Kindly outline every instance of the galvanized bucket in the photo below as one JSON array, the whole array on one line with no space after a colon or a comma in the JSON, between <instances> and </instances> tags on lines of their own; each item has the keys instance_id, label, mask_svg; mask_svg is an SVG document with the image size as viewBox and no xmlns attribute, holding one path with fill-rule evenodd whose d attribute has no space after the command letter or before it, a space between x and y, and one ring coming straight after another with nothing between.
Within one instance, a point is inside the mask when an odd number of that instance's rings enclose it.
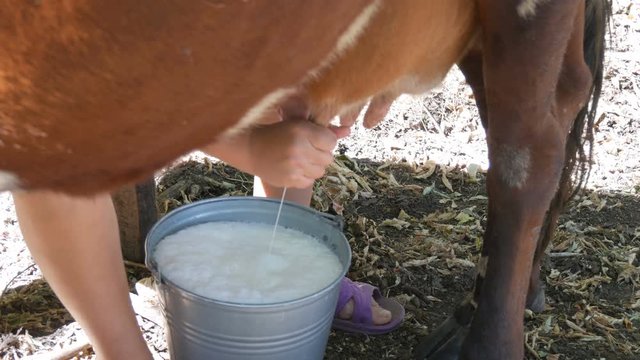
<instances>
[{"instance_id":1,"label":"galvanized bucket","mask_svg":"<svg viewBox=\"0 0 640 360\"><path fill-rule=\"evenodd\" d=\"M279 222L282 226L295 229L318 238L337 255L343 267L341 275L327 287L314 294L290 301L270 304L250 305L220 301L199 296L183 289L162 277L153 256L156 245L165 237L187 227L207 222L222 221L240 221L273 224L281 201L260 198L244 197L230 197L196 202L173 211L157 223L148 234L145 245L147 265L156 280L167 323L167 337L171 358L175 360L192 360L231 359L238 360L257 359L272 360L295 359L322 359L324 354L339 293L340 280L346 273L351 261L351 252L346 239L342 232L342 222L338 218L287 202L283 204Z\"/></svg>"}]
</instances>

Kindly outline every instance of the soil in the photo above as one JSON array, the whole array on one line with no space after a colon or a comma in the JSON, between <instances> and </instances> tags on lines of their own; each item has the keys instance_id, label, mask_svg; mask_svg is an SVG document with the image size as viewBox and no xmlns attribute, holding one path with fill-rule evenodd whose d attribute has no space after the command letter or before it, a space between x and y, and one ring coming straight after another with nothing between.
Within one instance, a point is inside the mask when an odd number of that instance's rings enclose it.
<instances>
[{"instance_id":1,"label":"soil","mask_svg":"<svg viewBox=\"0 0 640 360\"><path fill-rule=\"evenodd\" d=\"M345 220L345 232L354 253L349 278L377 285L385 296L392 296L406 307L406 317L402 327L385 336L368 336L331 332L325 359L409 359L418 340L437 327L473 287L474 269L486 221L485 173L487 166L485 139L470 91L456 69L445 80L442 87L422 97L402 97L396 101L385 122L371 132L357 125L351 136L340 143L334 164L314 188L313 208L342 216ZM614 3L613 30L606 67L604 91L601 100L592 173L586 190L575 199L561 218L559 228L543 267L547 298L546 309L541 314L526 313L526 359L640 359L640 155L640 125L636 120L640 105L640 1L621 0ZM0 194L0 215L3 222L0 244L0 297L0 358L15 359L72 344L82 333L46 284L23 243L9 194ZM158 175L158 205L163 213L190 202L209 197L248 195L252 189L252 177L198 153ZM159 358L169 358L161 328L152 321L139 319L147 340ZM126 267L131 285L150 274L137 266ZM93 358L90 348L75 358ZM472 176L477 164L481 171Z\"/></svg>"}]
</instances>

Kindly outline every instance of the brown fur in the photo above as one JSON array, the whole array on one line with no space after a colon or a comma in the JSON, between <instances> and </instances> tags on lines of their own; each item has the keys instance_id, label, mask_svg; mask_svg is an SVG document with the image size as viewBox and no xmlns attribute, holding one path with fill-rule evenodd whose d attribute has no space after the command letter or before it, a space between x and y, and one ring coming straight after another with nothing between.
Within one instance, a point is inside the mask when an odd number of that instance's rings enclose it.
<instances>
[{"instance_id":1,"label":"brown fur","mask_svg":"<svg viewBox=\"0 0 640 360\"><path fill-rule=\"evenodd\" d=\"M236 122L265 95L277 89L297 85L332 52L339 37L370 2L366 0L341 0L292 2L285 0L229 1L178 0L156 1L146 0L136 1L120 0L100 1L78 0L32 2L21 0L7 0L0 10L0 170L16 174L23 189L49 189L79 194L109 190L147 175L181 154L213 141L216 136Z\"/></svg>"},{"instance_id":2,"label":"brown fur","mask_svg":"<svg viewBox=\"0 0 640 360\"><path fill-rule=\"evenodd\" d=\"M402 92L422 92L436 84L462 55L477 26L474 3L469 0L441 0L417 3L408 0L385 1L354 47L341 54L332 54L337 40L370 1L312 1L296 3L285 1L167 1L163 2L114 0L109 2L67 0L60 5L48 0L38 5L20 0L12 0L1 9L0 54L0 170L16 174L23 189L49 189L79 194L108 190L144 176L186 151L205 145L236 122L265 96L275 90L302 85L317 121L325 124L342 109L362 103L374 94L387 93L393 97ZM309 73L321 65L326 66L309 79Z\"/></svg>"}]
</instances>

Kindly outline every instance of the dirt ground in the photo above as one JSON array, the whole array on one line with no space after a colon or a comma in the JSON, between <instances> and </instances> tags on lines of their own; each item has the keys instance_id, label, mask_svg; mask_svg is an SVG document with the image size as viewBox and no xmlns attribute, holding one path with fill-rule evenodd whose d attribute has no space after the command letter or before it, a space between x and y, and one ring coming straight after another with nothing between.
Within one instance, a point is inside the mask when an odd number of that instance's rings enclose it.
<instances>
[{"instance_id":1,"label":"dirt ground","mask_svg":"<svg viewBox=\"0 0 640 360\"><path fill-rule=\"evenodd\" d=\"M324 178L316 183L313 202L315 209L344 216L345 232L354 253L349 278L378 285L384 294L402 302L407 312L404 324L391 334L371 337L332 332L325 359L409 359L417 339L433 330L473 286L474 266L486 220L486 195L484 184L487 163L484 136L470 90L465 86L457 69L447 77L441 88L421 97L403 96L395 103L385 122L371 132L357 125L351 136L340 143L335 161ZM640 1L621 0L614 3L613 35L609 50L597 129L593 171L586 191L574 201L560 221L560 227L543 267L547 293L547 309L539 314L526 313L526 355L528 359L640 359L640 183L640 124L636 121L640 107ZM0 355L2 359L16 359L61 348L82 339L83 334L42 279L22 240L9 194L0 194L0 218L3 222L0 243ZM158 177L158 206L163 212L202 198L251 194L253 178L197 153L190 162L178 164ZM140 318L141 327L158 358L168 358L161 328L149 319ZM149 273L137 266L127 266L131 286ZM76 358L93 358L90 348Z\"/></svg>"}]
</instances>

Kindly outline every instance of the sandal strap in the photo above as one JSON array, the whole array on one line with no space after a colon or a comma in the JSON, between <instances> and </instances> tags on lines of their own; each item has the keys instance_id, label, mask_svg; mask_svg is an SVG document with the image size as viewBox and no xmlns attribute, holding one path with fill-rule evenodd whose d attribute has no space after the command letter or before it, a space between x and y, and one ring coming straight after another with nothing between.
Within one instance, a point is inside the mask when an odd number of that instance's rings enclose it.
<instances>
[{"instance_id":1,"label":"sandal strap","mask_svg":"<svg viewBox=\"0 0 640 360\"><path fill-rule=\"evenodd\" d=\"M380 294L378 289L370 284L359 282L355 282L345 277L344 277L341 282L339 298L335 313L336 317L350 299L354 299L354 310L350 321L356 323L373 324L371 307L373 296Z\"/></svg>"}]
</instances>

